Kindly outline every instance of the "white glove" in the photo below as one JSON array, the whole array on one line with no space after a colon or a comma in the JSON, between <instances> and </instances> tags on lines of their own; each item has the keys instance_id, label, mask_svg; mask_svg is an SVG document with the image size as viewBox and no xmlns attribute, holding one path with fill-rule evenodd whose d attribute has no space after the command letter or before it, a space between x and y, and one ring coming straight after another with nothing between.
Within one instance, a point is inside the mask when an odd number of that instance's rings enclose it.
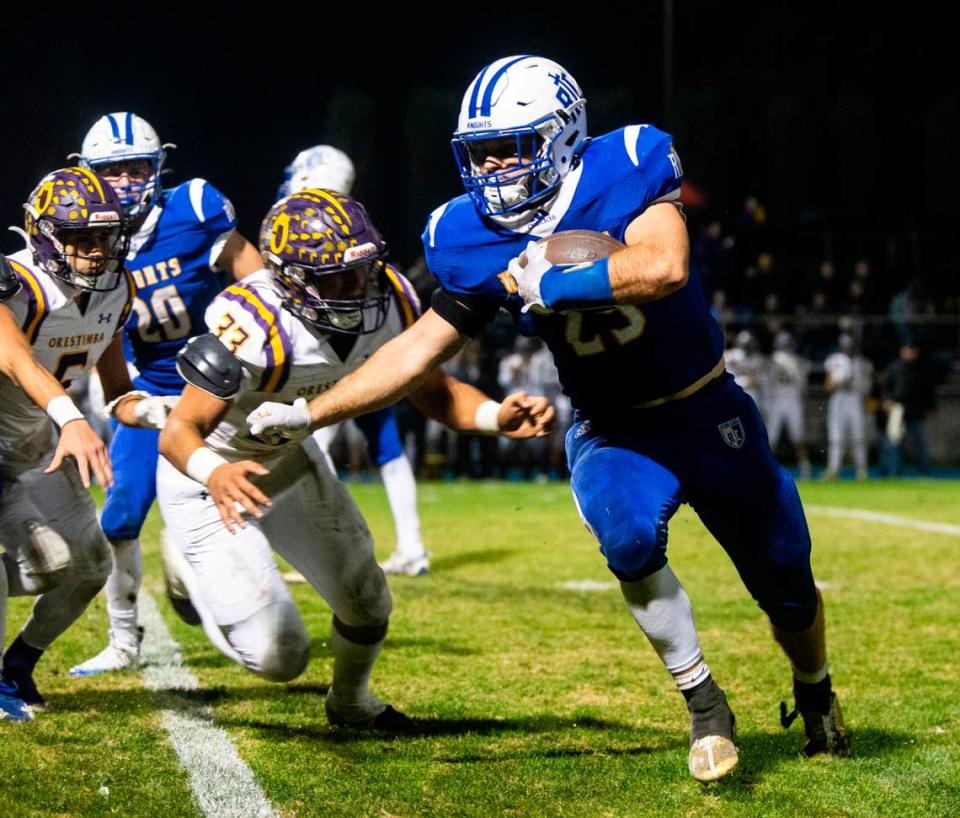
<instances>
[{"instance_id":1,"label":"white glove","mask_svg":"<svg viewBox=\"0 0 960 818\"><path fill-rule=\"evenodd\" d=\"M266 401L246 417L251 434L274 443L278 438L296 440L306 438L310 432L310 417L306 399L298 397L292 405Z\"/></svg>"},{"instance_id":2,"label":"white glove","mask_svg":"<svg viewBox=\"0 0 960 818\"><path fill-rule=\"evenodd\" d=\"M527 260L525 266L521 266L520 257L516 257L509 262L507 271L516 281L519 293L525 304L522 311L527 312L533 307L538 307L546 309L540 293L540 285L543 275L554 266L545 256L546 247L530 241L523 254Z\"/></svg>"},{"instance_id":3,"label":"white glove","mask_svg":"<svg viewBox=\"0 0 960 818\"><path fill-rule=\"evenodd\" d=\"M176 406L179 400L179 395L171 396L151 396L140 399L133 408L138 427L159 430L163 430L169 412Z\"/></svg>"}]
</instances>

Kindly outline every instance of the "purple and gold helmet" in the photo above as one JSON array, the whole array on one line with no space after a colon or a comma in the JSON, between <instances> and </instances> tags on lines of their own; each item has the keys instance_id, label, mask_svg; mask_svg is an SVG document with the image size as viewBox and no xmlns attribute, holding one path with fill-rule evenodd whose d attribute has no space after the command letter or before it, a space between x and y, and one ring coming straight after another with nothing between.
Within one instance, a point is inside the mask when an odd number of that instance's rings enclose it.
<instances>
[{"instance_id":1,"label":"purple and gold helmet","mask_svg":"<svg viewBox=\"0 0 960 818\"><path fill-rule=\"evenodd\" d=\"M320 331L357 335L372 333L382 327L386 319L390 289L384 266L387 246L362 205L348 196L321 189L310 189L297 192L276 202L263 219L259 236L259 249L286 297L284 306Z\"/></svg>"},{"instance_id":2,"label":"purple and gold helmet","mask_svg":"<svg viewBox=\"0 0 960 818\"><path fill-rule=\"evenodd\" d=\"M120 202L112 187L91 170L77 166L54 171L42 179L25 204L25 236L32 251L35 263L48 273L81 290L94 291L107 291L115 289L120 281L129 242L128 223ZM68 246L74 249L68 254Z\"/></svg>"}]
</instances>

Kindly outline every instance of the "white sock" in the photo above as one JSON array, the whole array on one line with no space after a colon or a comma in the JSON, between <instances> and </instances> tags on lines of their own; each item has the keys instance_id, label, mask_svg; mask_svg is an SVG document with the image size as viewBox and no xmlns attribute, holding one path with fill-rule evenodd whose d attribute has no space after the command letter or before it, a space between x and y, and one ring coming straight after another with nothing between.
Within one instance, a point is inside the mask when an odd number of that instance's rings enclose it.
<instances>
[{"instance_id":1,"label":"white sock","mask_svg":"<svg viewBox=\"0 0 960 818\"><path fill-rule=\"evenodd\" d=\"M867 450L865 441L861 440L855 440L853 443L853 453L856 471L865 472L867 469Z\"/></svg>"},{"instance_id":2,"label":"white sock","mask_svg":"<svg viewBox=\"0 0 960 818\"><path fill-rule=\"evenodd\" d=\"M670 566L666 565L654 574L634 582L621 582L622 593L633 616L654 648L666 668L671 674L680 690L692 689L707 679L710 674L699 643L689 599Z\"/></svg>"},{"instance_id":3,"label":"white sock","mask_svg":"<svg viewBox=\"0 0 960 818\"><path fill-rule=\"evenodd\" d=\"M425 551L421 536L420 523L416 505L416 482L410 462L404 454L380 466L380 471L395 523L397 538L397 551L409 559L417 559L423 556Z\"/></svg>"},{"instance_id":4,"label":"white sock","mask_svg":"<svg viewBox=\"0 0 960 818\"><path fill-rule=\"evenodd\" d=\"M373 665L382 648L383 641L367 645L353 642L344 637L334 624L332 628L331 639L334 657L332 692L337 712L347 719L370 716L383 710L384 705L371 694L368 689L369 680Z\"/></svg>"},{"instance_id":5,"label":"white sock","mask_svg":"<svg viewBox=\"0 0 960 818\"><path fill-rule=\"evenodd\" d=\"M110 621L110 638L112 642L121 646L138 649L137 614L137 598L142 578L142 561L139 541L135 540L111 540L113 559L113 568L106 582L107 609Z\"/></svg>"},{"instance_id":6,"label":"white sock","mask_svg":"<svg viewBox=\"0 0 960 818\"><path fill-rule=\"evenodd\" d=\"M844 448L843 443L838 441L830 441L828 448L828 462L827 471L833 474L839 472Z\"/></svg>"}]
</instances>

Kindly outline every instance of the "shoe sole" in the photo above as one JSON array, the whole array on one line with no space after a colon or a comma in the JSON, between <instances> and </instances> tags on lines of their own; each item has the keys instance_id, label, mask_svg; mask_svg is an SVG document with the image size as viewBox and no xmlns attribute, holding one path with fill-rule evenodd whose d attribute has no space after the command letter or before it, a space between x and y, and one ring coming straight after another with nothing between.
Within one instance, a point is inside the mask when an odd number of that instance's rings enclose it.
<instances>
[{"instance_id":1,"label":"shoe sole","mask_svg":"<svg viewBox=\"0 0 960 818\"><path fill-rule=\"evenodd\" d=\"M706 783L712 782L724 777L732 772L738 766L739 756L736 747L730 739L722 736L707 736L696 740L690 748L688 759L688 768L692 777L701 782Z\"/></svg>"}]
</instances>

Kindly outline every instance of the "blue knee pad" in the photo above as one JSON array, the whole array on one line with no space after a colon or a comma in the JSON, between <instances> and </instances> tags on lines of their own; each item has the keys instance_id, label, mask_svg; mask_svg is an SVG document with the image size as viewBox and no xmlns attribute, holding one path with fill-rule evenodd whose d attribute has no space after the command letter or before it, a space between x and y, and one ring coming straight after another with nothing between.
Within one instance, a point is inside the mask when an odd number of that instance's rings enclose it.
<instances>
[{"instance_id":1,"label":"blue knee pad","mask_svg":"<svg viewBox=\"0 0 960 818\"><path fill-rule=\"evenodd\" d=\"M626 446L593 431L588 422L573 425L567 436L567 446L573 492L582 518L598 540L611 572L621 580L635 581L653 573L665 565L669 521L679 505L681 496L680 481L674 473L647 453Z\"/></svg>"},{"instance_id":2,"label":"blue knee pad","mask_svg":"<svg viewBox=\"0 0 960 818\"><path fill-rule=\"evenodd\" d=\"M404 454L393 407L387 407L372 413L355 418L355 423L364 435L367 442L369 458L378 468Z\"/></svg>"},{"instance_id":3,"label":"blue knee pad","mask_svg":"<svg viewBox=\"0 0 960 818\"><path fill-rule=\"evenodd\" d=\"M156 495L156 476L159 432L149 429L134 428L118 425L111 444L110 453L114 474L114 485L108 490L101 518L101 526L108 539L138 539L144 522Z\"/></svg>"}]
</instances>

